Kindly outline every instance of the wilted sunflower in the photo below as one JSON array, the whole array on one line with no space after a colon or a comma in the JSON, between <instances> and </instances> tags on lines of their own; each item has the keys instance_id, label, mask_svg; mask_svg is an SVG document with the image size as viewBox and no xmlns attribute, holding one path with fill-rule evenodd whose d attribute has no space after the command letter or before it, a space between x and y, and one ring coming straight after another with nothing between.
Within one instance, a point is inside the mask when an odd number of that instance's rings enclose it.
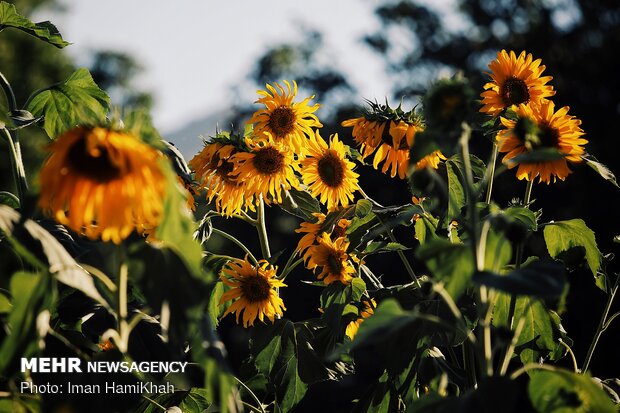
<instances>
[{"instance_id":1,"label":"wilted sunflower","mask_svg":"<svg viewBox=\"0 0 620 413\"><path fill-rule=\"evenodd\" d=\"M40 173L41 190L39 204L42 209L52 214L58 222L93 239L99 238L119 244L135 229L156 227L162 218L166 179L160 167L161 153L132 135L99 127L77 127L58 137L49 147L51 155L43 166Z\"/></svg>"},{"instance_id":2,"label":"wilted sunflower","mask_svg":"<svg viewBox=\"0 0 620 413\"><path fill-rule=\"evenodd\" d=\"M497 138L499 151L506 154L502 160L510 169L518 165L517 175L518 179L532 180L539 176L539 182L550 183L552 178L554 182L558 179L563 180L571 173L566 162L577 163L582 161L581 157L584 153L583 145L587 143L586 139L580 138L585 134L580 127L581 121L573 116L568 115L569 107L563 107L556 112L554 108L554 103L546 100L540 106L520 104L516 110L518 120L512 120L501 117L501 122L506 129L499 132ZM520 162L514 159L535 149L553 148L558 151L561 158L535 162Z\"/></svg>"},{"instance_id":3,"label":"wilted sunflower","mask_svg":"<svg viewBox=\"0 0 620 413\"><path fill-rule=\"evenodd\" d=\"M294 158L294 152L287 147L274 141L268 132L260 137L254 139L246 138L246 143L251 152L238 152L230 159L235 165L236 180L244 182L246 197L257 197L262 196L267 204L273 202L282 203L282 191L299 187L299 181L294 172L299 169L298 163Z\"/></svg>"},{"instance_id":4,"label":"wilted sunflower","mask_svg":"<svg viewBox=\"0 0 620 413\"><path fill-rule=\"evenodd\" d=\"M257 317L262 322L266 316L273 323L275 316L281 316L286 309L281 298L277 295L276 288L287 286L282 281L276 278L276 268L271 266L266 260L260 260L255 267L246 259L230 261L223 268L220 278L222 282L232 288L222 294L219 305L223 304L227 301L236 300L225 310L223 317L231 313L236 313L237 324L243 311L242 319L244 327L253 326Z\"/></svg>"},{"instance_id":5,"label":"wilted sunflower","mask_svg":"<svg viewBox=\"0 0 620 413\"><path fill-rule=\"evenodd\" d=\"M312 215L316 218L316 222L301 222L300 227L294 231L300 233L305 233L298 243L297 250L303 257L304 261L308 262L309 254L307 251L311 246L315 245L323 233L323 228L326 215L321 213L313 213ZM346 236L346 230L352 221L341 217L330 234L331 239L334 240L338 238Z\"/></svg>"},{"instance_id":6,"label":"wilted sunflower","mask_svg":"<svg viewBox=\"0 0 620 413\"><path fill-rule=\"evenodd\" d=\"M189 162L191 169L195 172L196 178L202 188L206 188L207 192L207 199L210 203L215 197L215 203L217 211L229 217L238 213L245 207L253 209L252 197L246 197L244 184L233 175L234 167L234 162L230 159L236 152L234 145L217 142L212 142L206 144L202 150Z\"/></svg>"},{"instance_id":7,"label":"wilted sunflower","mask_svg":"<svg viewBox=\"0 0 620 413\"><path fill-rule=\"evenodd\" d=\"M308 259L307 268L314 269L320 266L323 270L316 276L327 285L337 281L347 285L351 280L355 270L349 261L349 256L346 251L349 245L345 237L339 237L332 241L329 234L323 233L317 240L317 244L310 247L307 252Z\"/></svg>"},{"instance_id":8,"label":"wilted sunflower","mask_svg":"<svg viewBox=\"0 0 620 413\"><path fill-rule=\"evenodd\" d=\"M499 115L503 110L513 105L532 103L539 104L542 100L555 94L552 86L546 84L552 80L551 76L540 77L546 66L541 65L541 59L533 60L532 54L526 54L523 50L517 58L514 51L507 52L503 50L498 53L496 58L489 65L492 81L484 85L485 92L481 93L483 107L479 111L495 116Z\"/></svg>"},{"instance_id":9,"label":"wilted sunflower","mask_svg":"<svg viewBox=\"0 0 620 413\"><path fill-rule=\"evenodd\" d=\"M285 79L286 91L279 83L274 83L275 87L266 83L267 90L258 90L257 92L261 97L255 103L265 104L265 108L255 112L247 123L255 123L254 134L260 134L266 132L270 133L276 142L284 144L291 147L301 155L305 150L305 137L313 134L312 127L323 127L315 113L321 105L317 104L311 106L307 104L314 96L309 97L300 102L294 103L293 101L297 93L297 83L293 80L293 88Z\"/></svg>"},{"instance_id":10,"label":"wilted sunflower","mask_svg":"<svg viewBox=\"0 0 620 413\"><path fill-rule=\"evenodd\" d=\"M377 305L375 300L371 298L370 300L362 300L362 308L360 311L359 316L356 320L352 321L347 325L345 333L347 337L353 340L358 331L360 326L364 321L367 318L374 314L374 310Z\"/></svg>"},{"instance_id":11,"label":"wilted sunflower","mask_svg":"<svg viewBox=\"0 0 620 413\"><path fill-rule=\"evenodd\" d=\"M307 143L308 147L307 157L301 161L302 167L301 171L303 183L307 186L313 196L319 198L321 203L327 204L327 209L331 210L338 206L347 206L354 198L353 193L359 189L358 180L359 175L352 171L355 165L345 157L347 152L344 144L339 140L337 134L331 136L329 147L317 130Z\"/></svg>"}]
</instances>

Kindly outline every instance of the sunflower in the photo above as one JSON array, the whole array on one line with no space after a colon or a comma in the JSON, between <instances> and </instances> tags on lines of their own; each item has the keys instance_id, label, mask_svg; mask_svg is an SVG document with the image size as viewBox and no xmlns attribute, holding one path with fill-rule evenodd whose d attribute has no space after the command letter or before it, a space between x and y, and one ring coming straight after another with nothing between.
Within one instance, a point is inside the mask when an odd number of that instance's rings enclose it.
<instances>
[{"instance_id":1,"label":"sunflower","mask_svg":"<svg viewBox=\"0 0 620 413\"><path fill-rule=\"evenodd\" d=\"M381 142L383 133L387 122L375 120L370 120L365 117L359 117L343 121L341 125L345 127L352 127L352 135L355 141L360 147L362 158L365 158L374 152Z\"/></svg>"},{"instance_id":2,"label":"sunflower","mask_svg":"<svg viewBox=\"0 0 620 413\"><path fill-rule=\"evenodd\" d=\"M563 180L571 173L568 167L568 162L575 163L581 162L584 151L583 145L588 141L580 137L585 134L580 127L581 121L573 116L568 115L569 107L563 107L556 112L553 102L546 100L540 105L529 105L521 104L516 108L517 120L512 120L501 117L501 122L506 129L499 132L497 138L499 151L506 154L502 160L510 169L518 165L517 175L518 179L525 179L529 181L539 177L539 182L550 183L552 178L554 182L558 179ZM549 148L557 150L562 157L545 161L529 162L520 162L514 158L528 153L533 150ZM534 133L526 133L528 123L534 126Z\"/></svg>"},{"instance_id":3,"label":"sunflower","mask_svg":"<svg viewBox=\"0 0 620 413\"><path fill-rule=\"evenodd\" d=\"M162 154L133 135L98 127L77 127L58 137L49 147L51 154L40 172L41 191L38 205L56 218L58 222L93 239L99 238L119 244L135 229L157 226L162 218L166 181L164 174L160 167Z\"/></svg>"},{"instance_id":4,"label":"sunflower","mask_svg":"<svg viewBox=\"0 0 620 413\"><path fill-rule=\"evenodd\" d=\"M523 50L517 58L513 50L508 54L504 49L497 54L497 58L488 65L491 70L490 76L492 81L484 85L485 92L481 93L483 107L479 111L495 116L499 115L503 110L513 105L525 104L529 103L540 104L542 100L555 94L552 86L546 84L552 80L551 76L540 77L546 66L541 65L541 59L534 60L531 54L527 54Z\"/></svg>"},{"instance_id":5,"label":"sunflower","mask_svg":"<svg viewBox=\"0 0 620 413\"><path fill-rule=\"evenodd\" d=\"M323 233L317 240L317 244L310 247L307 252L308 259L307 268L314 269L319 266L323 267L321 272L316 276L327 285L337 281L347 285L351 280L355 270L349 261L349 256L346 251L349 245L349 243L344 236L332 240L329 234Z\"/></svg>"},{"instance_id":6,"label":"sunflower","mask_svg":"<svg viewBox=\"0 0 620 413\"><path fill-rule=\"evenodd\" d=\"M329 147L317 130L311 137L308 143L307 157L301 161L302 168L301 172L303 183L307 186L313 196L319 198L320 202L327 205L328 211L340 206L347 206L354 197L353 193L359 189L358 180L359 175L353 171L354 164L346 158L346 147L338 138L337 134L331 136Z\"/></svg>"},{"instance_id":7,"label":"sunflower","mask_svg":"<svg viewBox=\"0 0 620 413\"><path fill-rule=\"evenodd\" d=\"M381 136L382 140L381 144L375 153L373 161L373 167L378 170L379 164L385 160L381 172L386 173L390 168L390 176L394 178L398 172L399 178L404 179L407 174L409 163L410 149L413 144L416 132L422 130L420 124L416 122L410 123L401 120L399 121L390 121L388 132Z\"/></svg>"},{"instance_id":8,"label":"sunflower","mask_svg":"<svg viewBox=\"0 0 620 413\"><path fill-rule=\"evenodd\" d=\"M260 260L255 267L246 258L242 260L238 259L228 262L224 267L220 278L224 284L232 288L221 295L219 306L228 301L236 300L224 311L223 317L231 313L236 313L237 324L243 311L242 319L244 327L253 326L257 317L262 323L266 316L272 323L275 316L281 316L286 309L281 298L277 295L276 288L287 286L282 281L276 278L276 267L272 267L266 260Z\"/></svg>"},{"instance_id":9,"label":"sunflower","mask_svg":"<svg viewBox=\"0 0 620 413\"><path fill-rule=\"evenodd\" d=\"M295 174L299 167L297 162L294 158L294 153L285 146L274 141L268 132L256 139L246 138L246 143L251 152L238 152L230 159L235 165L235 178L239 181L244 182L246 197L262 197L268 205L273 202L282 204L282 189L286 190L299 187L299 181Z\"/></svg>"},{"instance_id":10,"label":"sunflower","mask_svg":"<svg viewBox=\"0 0 620 413\"><path fill-rule=\"evenodd\" d=\"M323 233L324 222L327 215L320 213L313 213L312 215L316 218L316 222L302 222L299 228L294 231L298 233L305 233L298 243L297 250L306 263L310 257L307 251L311 246L315 245ZM330 234L331 240L346 236L346 230L351 223L351 221L342 217L334 227Z\"/></svg>"},{"instance_id":11,"label":"sunflower","mask_svg":"<svg viewBox=\"0 0 620 413\"><path fill-rule=\"evenodd\" d=\"M258 95L263 96L255 102L265 105L265 109L257 110L246 123L255 123L254 131L257 135L266 132L270 133L276 142L284 144L291 147L300 154L305 151L306 141L305 137L313 134L312 127L319 128L323 126L315 114L320 105L316 104L311 106L307 103L315 96L309 97L300 102L294 103L293 101L297 94L297 83L293 80L293 88L285 79L286 91L279 83L274 83L275 87L266 83L267 90L257 90Z\"/></svg>"},{"instance_id":12,"label":"sunflower","mask_svg":"<svg viewBox=\"0 0 620 413\"><path fill-rule=\"evenodd\" d=\"M195 172L196 178L200 183L200 188L206 188L208 202L212 202L214 198L217 211L222 213L228 217L239 213L244 208L254 209L252 201L252 197L246 197L243 182L239 180L233 175L234 163L231 158L237 151L234 145L217 142L212 142L206 144L202 150L189 162L190 168Z\"/></svg>"},{"instance_id":13,"label":"sunflower","mask_svg":"<svg viewBox=\"0 0 620 413\"><path fill-rule=\"evenodd\" d=\"M367 318L374 314L374 310L377 305L375 300L371 298L370 300L363 300L361 304L362 304L362 308L360 311L359 316L356 320L352 321L347 325L345 333L347 337L353 340L358 331L360 326L364 321Z\"/></svg>"}]
</instances>

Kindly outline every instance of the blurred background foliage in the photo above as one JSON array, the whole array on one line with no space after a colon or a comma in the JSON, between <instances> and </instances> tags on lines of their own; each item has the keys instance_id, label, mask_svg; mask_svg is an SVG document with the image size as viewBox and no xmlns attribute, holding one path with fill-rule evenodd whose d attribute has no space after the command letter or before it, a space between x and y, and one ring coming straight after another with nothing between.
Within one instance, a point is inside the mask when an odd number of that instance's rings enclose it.
<instances>
[{"instance_id":1,"label":"blurred background foliage","mask_svg":"<svg viewBox=\"0 0 620 413\"><path fill-rule=\"evenodd\" d=\"M589 141L586 149L618 174L620 170L619 146L615 127L620 117L620 2L611 0L459 0L457 13L442 17L435 9L416 1L388 1L374 4L382 28L361 38L383 61L394 87L382 96L365 96L380 103L387 96L394 105L402 99L406 106L413 106L431 83L441 75L452 75L460 68L479 92L486 80L486 66L499 50L525 50L544 61L557 93L554 99L557 106L570 105L572 114L581 119ZM323 137L336 132L351 146L350 131L340 127L339 122L354 115L363 102L353 100L354 88L343 74L321 58L323 43L320 31L308 30L300 43L280 43L268 49L249 72L247 80L253 87L262 88L266 82L296 79L301 86L300 97L314 93L322 107ZM620 233L617 211L620 204L620 191L583 165L575 167L566 181L547 186L538 184L534 187L534 209L543 209L543 220L559 220L581 217L593 229L602 252L615 252L611 239ZM31 41L24 33L8 30L0 35L0 69L12 83L19 103L23 105L30 92L65 79L75 65L66 53L46 44ZM564 326L573 340L577 358L583 360L604 304L604 294L596 288L586 270L577 267L570 275L571 287L563 317ZM129 106L150 106L154 102L150 94L132 88L132 80L143 68L130 55L112 51L99 51L92 55L90 69L96 82L110 93L115 104ZM299 268L300 277L290 277L289 287L283 292L288 317L294 320L316 316L319 289L292 281L309 277ZM369 195L385 205L410 202L406 182L393 179L366 167L361 182ZM620 360L620 335L609 333L603 336L590 370L597 377L616 376ZM287 235L299 222L271 207L269 220L273 251L288 249L296 242ZM247 355L247 332L235 326L230 317L223 321L220 329L236 367ZM47 139L43 132L31 129L21 135L30 179L37 176L31 169L40 162ZM495 199L504 206L515 196L522 197L526 183L516 181L513 171L498 176L494 190ZM339 384L363 392L365 374L368 380L376 380L371 356L367 365L358 365L356 378ZM381 255L381 267L394 269L392 273L382 275L390 282L406 282L406 276L397 259L387 255ZM13 2L23 14L28 15L41 6L55 5L55 0L20 0ZM473 135L474 153L486 161L490 158L491 144L484 136ZM231 122L243 130L243 120L256 108L240 103L233 111L235 119L221 120ZM0 189L13 189L7 161L0 162ZM531 254L545 255L545 245L541 237L530 241ZM214 236L208 245L222 254L227 247L224 241ZM416 243L409 228L396 236L408 246ZM243 232L243 226L230 220L216 223ZM249 246L259 248L251 233L239 236ZM331 403L334 410L347 401L334 397ZM0 159L8 159L6 148L0 145ZM286 301L287 296L296 297L301 294L309 299ZM320 385L310 389L317 394L327 389ZM618 271L617 263L611 263L610 272ZM330 394L337 395L338 389L330 388ZM353 62L358 66L363 70L364 62ZM360 3L360 7L373 7L368 3ZM309 394L304 403L316 398ZM231 254L240 254L230 246Z\"/></svg>"}]
</instances>

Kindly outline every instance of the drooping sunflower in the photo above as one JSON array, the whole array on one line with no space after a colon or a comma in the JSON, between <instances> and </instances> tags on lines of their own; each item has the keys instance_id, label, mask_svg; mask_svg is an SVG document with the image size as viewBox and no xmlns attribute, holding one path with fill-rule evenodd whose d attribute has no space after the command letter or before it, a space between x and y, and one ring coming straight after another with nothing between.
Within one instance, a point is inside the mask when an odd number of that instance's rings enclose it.
<instances>
[{"instance_id":1,"label":"drooping sunflower","mask_svg":"<svg viewBox=\"0 0 620 413\"><path fill-rule=\"evenodd\" d=\"M160 165L162 154L133 135L100 127L77 127L58 137L49 147L50 155L40 172L41 191L38 205L53 216L60 223L92 239L100 239L119 244L135 229L156 227L162 218L166 179Z\"/></svg>"},{"instance_id":2,"label":"drooping sunflower","mask_svg":"<svg viewBox=\"0 0 620 413\"><path fill-rule=\"evenodd\" d=\"M584 151L583 147L588 141L582 138L584 132L580 127L581 121L573 116L568 115L569 107L565 106L556 111L553 102L546 100L540 105L529 105L521 104L516 108L517 120L512 120L501 117L501 122L506 129L499 132L497 138L499 151L506 154L502 160L510 169L518 165L517 175L518 179L532 180L538 177L540 182L548 183L557 179L564 180L571 172L568 166L568 162L575 163L581 162ZM520 162L514 158L534 150L548 148L556 149L562 157L558 159L534 162ZM528 132L528 123L534 127L533 133Z\"/></svg>"},{"instance_id":3,"label":"drooping sunflower","mask_svg":"<svg viewBox=\"0 0 620 413\"><path fill-rule=\"evenodd\" d=\"M331 210L339 206L347 206L354 198L354 192L359 189L358 180L359 174L353 172L354 164L346 158L346 147L338 138L337 134L331 136L329 146L317 131L311 137L307 144L307 157L301 160L301 172L303 183L307 185L312 195L317 198Z\"/></svg>"},{"instance_id":4,"label":"drooping sunflower","mask_svg":"<svg viewBox=\"0 0 620 413\"><path fill-rule=\"evenodd\" d=\"M235 165L235 178L245 183L245 189L246 197L262 197L267 204L282 202L282 190L286 190L299 187L299 181L295 173L299 168L298 162L295 160L293 151L286 146L275 142L268 132L257 138L246 138L246 143L251 152L238 152L230 158Z\"/></svg>"},{"instance_id":5,"label":"drooping sunflower","mask_svg":"<svg viewBox=\"0 0 620 413\"><path fill-rule=\"evenodd\" d=\"M517 57L514 51L507 52L503 50L497 53L497 58L489 64L491 81L484 85L485 92L481 93L483 107L479 111L494 116L499 115L503 110L513 105L525 104L529 103L540 104L542 100L555 94L552 86L546 84L552 80L552 76L541 76L546 67L541 65L542 59L533 60L532 55L523 51Z\"/></svg>"},{"instance_id":6,"label":"drooping sunflower","mask_svg":"<svg viewBox=\"0 0 620 413\"><path fill-rule=\"evenodd\" d=\"M342 122L342 126L353 128L352 133L353 138L360 146L360 150L363 158L369 156L374 152L373 167L378 170L381 162L384 162L381 171L393 177L397 175L402 179L406 178L409 167L410 150L414 143L416 133L423 131L423 122L419 114L413 109L406 113L399 107L393 109L386 103L385 105L368 101L368 107L364 109L362 117L350 119ZM416 164L416 168L432 167L437 168L440 161L445 158L439 150L428 155Z\"/></svg>"},{"instance_id":7,"label":"drooping sunflower","mask_svg":"<svg viewBox=\"0 0 620 413\"><path fill-rule=\"evenodd\" d=\"M340 237L332 240L329 234L323 233L317 240L317 244L310 247L306 254L308 258L307 269L314 269L318 267L322 267L321 272L317 275L318 279L322 281L327 285L337 281L347 285L351 280L355 270L349 261L349 256L346 251L347 251L349 244L345 237Z\"/></svg>"},{"instance_id":8,"label":"drooping sunflower","mask_svg":"<svg viewBox=\"0 0 620 413\"><path fill-rule=\"evenodd\" d=\"M306 263L309 258L309 254L307 250L312 246L315 245L323 233L323 228L326 216L325 214L319 213L313 213L312 215L316 218L316 222L303 222L300 224L300 228L296 229L295 232L305 234L298 243L297 249L299 253L303 258ZM330 234L331 240L346 236L346 229L351 224L350 220L341 217L336 224Z\"/></svg>"},{"instance_id":9,"label":"drooping sunflower","mask_svg":"<svg viewBox=\"0 0 620 413\"><path fill-rule=\"evenodd\" d=\"M374 152L381 142L385 127L387 123L386 121L370 120L363 116L357 118L349 119L342 122L341 125L345 127L352 127L352 135L355 141L360 147L362 158L365 158Z\"/></svg>"},{"instance_id":10,"label":"drooping sunflower","mask_svg":"<svg viewBox=\"0 0 620 413\"><path fill-rule=\"evenodd\" d=\"M220 142L212 142L206 144L203 148L189 163L190 168L194 171L201 188L207 189L207 198L208 202L212 202L214 198L217 211L222 213L228 217L240 213L242 209L246 208L253 209L253 198L246 196L244 181L238 180L233 173L235 165L231 158L237 151L234 145Z\"/></svg>"},{"instance_id":11,"label":"drooping sunflower","mask_svg":"<svg viewBox=\"0 0 620 413\"><path fill-rule=\"evenodd\" d=\"M255 267L246 259L230 261L223 268L220 278L222 282L232 288L221 295L219 306L228 301L236 300L224 311L223 317L231 313L236 313L236 322L239 323L239 318L243 312L242 320L244 327L253 326L257 317L263 323L266 316L273 323L275 316L281 316L286 309L282 300L276 292L276 288L287 286L275 276L277 268L272 266L265 260L260 260Z\"/></svg>"},{"instance_id":12,"label":"drooping sunflower","mask_svg":"<svg viewBox=\"0 0 620 413\"><path fill-rule=\"evenodd\" d=\"M417 131L421 130L421 126L417 122L409 123L401 120L399 121L390 121L388 132L382 135L382 141L375 154L373 160L373 167L378 170L379 164L385 160L381 172L386 173L390 168L390 176L395 177L397 173L400 179L406 178L409 165L409 153L410 149L413 144L415 135Z\"/></svg>"},{"instance_id":13,"label":"drooping sunflower","mask_svg":"<svg viewBox=\"0 0 620 413\"><path fill-rule=\"evenodd\" d=\"M265 105L265 109L260 109L254 113L247 123L254 123L254 133L258 135L264 132L268 132L276 142L292 147L298 153L302 155L305 149L306 136L312 136L312 127L319 128L323 126L314 112L318 110L320 104L308 105L309 101L314 98L314 94L300 102L293 102L297 94L297 83L293 80L293 88L288 81L284 80L286 91L278 82L273 85L266 84L267 90L257 90L258 95L263 96L255 102Z\"/></svg>"},{"instance_id":14,"label":"drooping sunflower","mask_svg":"<svg viewBox=\"0 0 620 413\"><path fill-rule=\"evenodd\" d=\"M376 308L377 304L375 300L371 298L370 300L362 300L362 307L359 313L359 318L350 322L347 326L345 333L347 337L351 340L353 340L358 331L360 326L364 321L367 318L374 314L374 309Z\"/></svg>"}]
</instances>

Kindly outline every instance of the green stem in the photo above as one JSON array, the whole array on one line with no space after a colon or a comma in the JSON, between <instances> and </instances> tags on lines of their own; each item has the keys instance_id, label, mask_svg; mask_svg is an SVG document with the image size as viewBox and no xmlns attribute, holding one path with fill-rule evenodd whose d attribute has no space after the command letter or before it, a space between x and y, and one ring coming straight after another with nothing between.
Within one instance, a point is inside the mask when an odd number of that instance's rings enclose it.
<instances>
[{"instance_id":1,"label":"green stem","mask_svg":"<svg viewBox=\"0 0 620 413\"><path fill-rule=\"evenodd\" d=\"M493 187L494 178L495 176L496 166L498 154L498 147L497 143L493 143L493 150L492 157L490 165L486 197L486 205L490 204Z\"/></svg>"},{"instance_id":2,"label":"green stem","mask_svg":"<svg viewBox=\"0 0 620 413\"><path fill-rule=\"evenodd\" d=\"M303 259L301 258L291 264L287 266L285 266L285 268L282 272L279 278L283 280L284 280L289 273L296 267L300 264L303 263Z\"/></svg>"},{"instance_id":3,"label":"green stem","mask_svg":"<svg viewBox=\"0 0 620 413\"><path fill-rule=\"evenodd\" d=\"M4 136L9 147L11 167L12 168L14 180L20 204L23 202L23 197L28 188L26 176L21 155L21 150L16 136L14 140L10 133L5 127L0 130Z\"/></svg>"},{"instance_id":4,"label":"green stem","mask_svg":"<svg viewBox=\"0 0 620 413\"><path fill-rule=\"evenodd\" d=\"M474 199L474 182L468 143L471 134L471 130L468 125L464 124L460 140L461 154L463 161L466 182L464 186L468 209L468 213L470 221L470 234L472 238L471 242L473 253L473 257L477 261L478 253L478 220L476 208L476 199ZM483 268L476 268L481 271Z\"/></svg>"},{"instance_id":5,"label":"green stem","mask_svg":"<svg viewBox=\"0 0 620 413\"><path fill-rule=\"evenodd\" d=\"M233 236L232 235L225 232L216 228L213 228L213 233L217 234L231 241L241 248L249 257L255 265L257 264L257 260L253 254L250 251L243 243Z\"/></svg>"},{"instance_id":6,"label":"green stem","mask_svg":"<svg viewBox=\"0 0 620 413\"><path fill-rule=\"evenodd\" d=\"M524 250L524 243L520 242L517 246L516 251L515 264L515 268L519 269L522 263ZM511 294L510 300L508 318L510 321L510 329L512 330L514 323L514 316L516 303L516 299ZM527 181L527 184L524 199L524 207L529 209L529 204L530 204L533 185L533 180Z\"/></svg>"},{"instance_id":7,"label":"green stem","mask_svg":"<svg viewBox=\"0 0 620 413\"><path fill-rule=\"evenodd\" d=\"M9 112L13 112L17 109L17 105L15 96L10 84L4 75L0 71L0 86L3 90L5 94L8 105Z\"/></svg>"},{"instance_id":8,"label":"green stem","mask_svg":"<svg viewBox=\"0 0 620 413\"><path fill-rule=\"evenodd\" d=\"M614 285L610 291L606 305L595 334L591 343L588 351L586 356L584 364L581 370L584 374L588 369L595 350L599 340L603 332L606 321L613 302L616 294L620 285L620 276L617 276Z\"/></svg>"},{"instance_id":9,"label":"green stem","mask_svg":"<svg viewBox=\"0 0 620 413\"><path fill-rule=\"evenodd\" d=\"M258 234L262 255L264 259L268 260L271 256L268 239L266 227L265 212L265 207L262 195L259 200L258 206L257 217L257 224L256 226Z\"/></svg>"}]
</instances>

